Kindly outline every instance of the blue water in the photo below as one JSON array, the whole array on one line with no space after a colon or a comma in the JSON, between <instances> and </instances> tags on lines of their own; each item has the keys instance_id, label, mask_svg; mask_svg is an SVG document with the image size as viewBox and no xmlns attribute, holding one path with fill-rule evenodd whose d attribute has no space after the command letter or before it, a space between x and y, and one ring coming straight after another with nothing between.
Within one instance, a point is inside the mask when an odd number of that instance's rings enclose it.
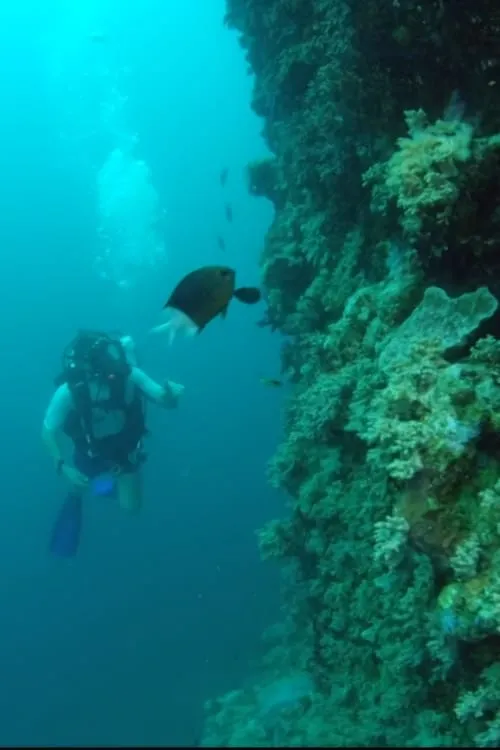
<instances>
[{"instance_id":1,"label":"blue water","mask_svg":"<svg viewBox=\"0 0 500 750\"><path fill-rule=\"evenodd\" d=\"M282 392L264 389L258 378L277 373L280 339L255 325L263 310L233 303L226 321L215 320L199 338L167 344L147 336L175 280L187 270L208 262L227 262L235 267L241 284L258 283L258 258L270 216L269 206L246 195L244 164L265 154L258 121L249 108L251 83L236 37L223 27L224 0L200 0L188 3L153 0L75 4L83 19L61 12L66 3L31 1L0 11L0 89L3 98L0 122L0 244L3 265L0 277L1 388L0 469L3 484L0 511L0 744L191 744L199 737L203 701L241 683L260 648L260 632L277 617L277 582L258 558L254 529L277 514L281 500L265 483L265 465L278 440ZM136 337L141 363L154 378L169 377L186 385L182 403L176 413L150 409L145 504L139 517L125 517L110 498L90 497L84 509L84 529L79 553L74 560L54 560L46 554L50 530L65 489L40 443L42 418L59 368L61 350L79 327L120 328ZM95 131L89 141L78 140L91 123L103 95L95 70L105 64L128 73L119 85L128 98L127 122L140 139L139 154L148 164L169 223L164 233L169 265L127 295L99 279L91 266L96 250L95 174L112 145L110 136ZM68 55L61 80L48 71L48 52L64 39L70 51L91 6L110 36L105 45L78 42L83 52ZM233 225L224 224L219 172L226 165L231 173L225 192L235 211ZM214 238L220 230L228 248L223 258Z\"/></svg>"}]
</instances>

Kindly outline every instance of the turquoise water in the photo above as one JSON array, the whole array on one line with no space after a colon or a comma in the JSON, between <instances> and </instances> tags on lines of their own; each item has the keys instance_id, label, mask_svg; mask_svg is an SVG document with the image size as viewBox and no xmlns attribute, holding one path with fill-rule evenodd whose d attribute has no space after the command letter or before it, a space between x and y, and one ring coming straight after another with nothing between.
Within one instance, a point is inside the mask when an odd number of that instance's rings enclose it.
<instances>
[{"instance_id":1,"label":"turquoise water","mask_svg":"<svg viewBox=\"0 0 500 750\"><path fill-rule=\"evenodd\" d=\"M253 530L278 513L280 500L266 484L265 465L278 439L282 392L263 388L258 378L278 373L280 338L255 325L263 311L233 303L226 321L215 321L199 338L167 344L147 336L173 284L187 270L210 261L234 265L241 284L258 283L257 263L271 208L247 196L244 166L265 154L259 122L249 109L251 83L236 37L223 27L223 0L199 0L191 4L136 0L126 3L77 3L70 14L62 3L31 2L0 11L2 116L0 241L3 262L0 283L2 367L1 473L3 484L0 525L0 666L0 743L5 744L191 744L199 738L204 700L243 681L260 648L260 633L277 615L277 583L259 561ZM118 328L135 336L141 365L156 379L170 377L187 387L178 412L151 411L144 508L139 518L125 517L108 497L87 499L81 550L75 561L52 560L46 553L50 529L66 487L56 476L39 440L43 415L60 365L60 352L78 327ZM120 285L121 277L103 279L94 261L102 252L103 205L98 192L100 170L117 147L148 166L162 218L158 232L167 257L150 268L126 268L129 286ZM132 241L148 250L147 222L141 229L140 216L151 204L139 197L127 206L139 206ZM228 166L229 180L222 191L218 173ZM223 214L226 199L235 215L230 225ZM225 255L216 242L218 233L226 239ZM123 236L114 244L115 259Z\"/></svg>"}]
</instances>

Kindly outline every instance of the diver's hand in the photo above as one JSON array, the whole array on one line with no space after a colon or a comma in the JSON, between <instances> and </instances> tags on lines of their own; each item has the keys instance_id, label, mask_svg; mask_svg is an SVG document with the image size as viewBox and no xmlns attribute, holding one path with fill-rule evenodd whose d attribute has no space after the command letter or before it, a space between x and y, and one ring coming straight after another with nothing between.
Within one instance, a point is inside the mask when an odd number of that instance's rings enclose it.
<instances>
[{"instance_id":1,"label":"diver's hand","mask_svg":"<svg viewBox=\"0 0 500 750\"><path fill-rule=\"evenodd\" d=\"M165 395L165 399L164 403L172 408L177 406L180 397L183 393L185 389L183 385L176 383L172 381L166 381L164 385Z\"/></svg>"},{"instance_id":2,"label":"diver's hand","mask_svg":"<svg viewBox=\"0 0 500 750\"><path fill-rule=\"evenodd\" d=\"M62 475L74 486L79 488L83 488L88 486L88 478L76 468L68 464L64 464L62 470Z\"/></svg>"}]
</instances>

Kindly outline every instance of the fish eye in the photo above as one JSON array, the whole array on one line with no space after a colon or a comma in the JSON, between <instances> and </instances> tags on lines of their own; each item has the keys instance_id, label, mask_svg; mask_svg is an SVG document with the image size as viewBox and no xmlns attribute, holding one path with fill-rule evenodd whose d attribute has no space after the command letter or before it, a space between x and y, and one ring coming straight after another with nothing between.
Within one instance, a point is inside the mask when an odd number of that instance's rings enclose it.
<instances>
[{"instance_id":1,"label":"fish eye","mask_svg":"<svg viewBox=\"0 0 500 750\"><path fill-rule=\"evenodd\" d=\"M231 271L228 269L220 269L219 274L222 278L226 278L230 276L231 275Z\"/></svg>"}]
</instances>

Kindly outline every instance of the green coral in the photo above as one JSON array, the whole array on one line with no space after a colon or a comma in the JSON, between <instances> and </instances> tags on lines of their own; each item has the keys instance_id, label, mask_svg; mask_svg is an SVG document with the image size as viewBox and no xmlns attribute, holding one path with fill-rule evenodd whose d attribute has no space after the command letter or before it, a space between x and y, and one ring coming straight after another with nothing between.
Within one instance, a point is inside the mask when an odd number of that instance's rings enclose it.
<instances>
[{"instance_id":1,"label":"green coral","mask_svg":"<svg viewBox=\"0 0 500 750\"><path fill-rule=\"evenodd\" d=\"M465 380L462 369L447 363L441 354L464 342L467 335L474 331L484 318L491 317L498 305L497 301L486 288L451 300L442 289L429 287L425 292L422 302L400 326L387 336L380 346L378 365L384 375L368 393L365 385L358 386L351 403L348 428L354 431L372 447L368 455L371 460L384 463L390 475L396 479L407 480L424 469L442 472L463 453L471 439L478 436L480 423L485 419L485 413L470 407L476 400L473 381Z\"/></svg>"},{"instance_id":2,"label":"green coral","mask_svg":"<svg viewBox=\"0 0 500 750\"><path fill-rule=\"evenodd\" d=\"M497 747L500 742L500 662L495 662L481 672L478 686L463 693L459 698L455 707L455 713L460 722L468 724L471 739L476 747Z\"/></svg>"},{"instance_id":3,"label":"green coral","mask_svg":"<svg viewBox=\"0 0 500 750\"><path fill-rule=\"evenodd\" d=\"M485 137L476 137L473 124L461 119L439 119L430 125L424 110L409 110L404 113L410 136L397 139L397 148L388 160L371 166L363 175L364 185L373 185L372 208L375 212L386 213L392 200L399 210L400 224L409 242L417 241L422 233L448 226L460 212L456 210L456 205L463 192L472 198L475 189L479 190L486 174L496 172L498 155L500 148L500 133ZM460 209L468 214L466 205Z\"/></svg>"},{"instance_id":4,"label":"green coral","mask_svg":"<svg viewBox=\"0 0 500 750\"><path fill-rule=\"evenodd\" d=\"M498 309L498 301L486 287L450 299L444 290L437 287L427 287L421 302L410 315L390 336L383 346L379 359L379 364L383 371L399 361L408 359L409 350L420 343L436 341L438 350L444 353L448 350L464 343L469 335L476 330L483 320L490 318Z\"/></svg>"},{"instance_id":5,"label":"green coral","mask_svg":"<svg viewBox=\"0 0 500 750\"><path fill-rule=\"evenodd\" d=\"M273 203L275 207L280 207L282 203L284 191L284 186L280 185L280 178L276 159L270 157L249 163L247 169L248 189L250 194L254 196L261 196L266 197Z\"/></svg>"},{"instance_id":6,"label":"green coral","mask_svg":"<svg viewBox=\"0 0 500 750\"><path fill-rule=\"evenodd\" d=\"M447 224L466 177L465 167L472 158L473 125L460 120L447 121L440 119L430 125L424 110L406 110L405 117L410 137L398 138L397 149L387 162L373 166L364 175L365 184L376 182L372 201L375 209L382 212L386 211L389 200L394 199L402 214L401 225L407 237L411 239L419 235L425 218L430 216L439 223Z\"/></svg>"},{"instance_id":7,"label":"green coral","mask_svg":"<svg viewBox=\"0 0 500 750\"><path fill-rule=\"evenodd\" d=\"M281 367L292 384L285 414L283 439L269 467L270 483L288 495L282 519L271 521L258 533L262 557L279 561L282 573L282 619L266 640L261 669L254 682L209 705L206 739L220 746L464 746L492 742L498 709L496 695L482 715L460 722L452 710L460 696L479 688L482 671L496 661L499 531L500 431L500 344L492 335L476 340L487 329L496 334L500 263L496 258L500 232L499 196L500 124L494 62L486 47L498 34L495 2L459 3L451 14L444 3L348 3L343 0L228 0L227 21L241 31L240 41L256 78L252 106L265 119L263 132L274 157L252 168L251 191L271 197L277 207L261 256L262 281L267 293L267 321L285 335ZM273 726L259 713L259 686L296 670L307 674L315 685L311 697L282 712ZM466 85L466 89L442 115L453 85ZM401 140L401 111L406 111L410 133Z\"/></svg>"}]
</instances>

